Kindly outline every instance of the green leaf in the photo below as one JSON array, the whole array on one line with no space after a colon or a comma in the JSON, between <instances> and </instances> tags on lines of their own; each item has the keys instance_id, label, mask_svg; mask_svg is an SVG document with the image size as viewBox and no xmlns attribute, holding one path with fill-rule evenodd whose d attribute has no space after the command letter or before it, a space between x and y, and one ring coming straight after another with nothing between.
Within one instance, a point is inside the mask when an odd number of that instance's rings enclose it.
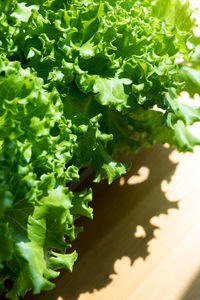
<instances>
[{"instance_id":1,"label":"green leaf","mask_svg":"<svg viewBox=\"0 0 200 300\"><path fill-rule=\"evenodd\" d=\"M160 0L153 0L151 4L152 4L153 10L153 14L159 18L161 18L166 17L168 20L172 25L176 25L180 30L185 30L183 31L191 32L195 25L195 20L192 16L192 11L190 8L190 4L188 0L183 1L179 0L172 0L164 1L164 2Z\"/></svg>"},{"instance_id":2,"label":"green leaf","mask_svg":"<svg viewBox=\"0 0 200 300\"><path fill-rule=\"evenodd\" d=\"M177 142L179 151L189 151L193 152L194 146L196 145L200 145L200 139L196 137L193 136L180 119L175 125L174 123L175 134L175 138Z\"/></svg>"},{"instance_id":3,"label":"green leaf","mask_svg":"<svg viewBox=\"0 0 200 300\"><path fill-rule=\"evenodd\" d=\"M72 132L72 124L64 117L61 99L55 89L50 93L43 88L43 81L28 69L22 69L19 63L0 60L0 110L2 115L0 127L2 144L0 154L1 167L0 174L0 188L1 192L0 203L1 210L0 221L0 236L4 245L0 251L0 261L2 270L1 279L3 283L7 275L14 282L12 289L5 295L9 298L15 299L19 296L24 296L29 289L38 294L42 290L49 290L55 286L50 280L60 274L48 265L48 259L61 255L63 264L57 263L72 270L72 265L76 258L76 254L71 255L65 254L66 248L71 246L65 239L73 240L80 229L74 227L74 221L80 214L92 217L92 210L86 206L92 195L79 196L72 193L63 184L78 178L79 167L71 165L66 167L67 163L72 159L77 137ZM9 270L9 274L6 273L5 269ZM77 201L73 202L74 197Z\"/></svg>"},{"instance_id":4,"label":"green leaf","mask_svg":"<svg viewBox=\"0 0 200 300\"><path fill-rule=\"evenodd\" d=\"M169 108L167 116L167 124L170 129L174 130L174 140L176 141L179 151L193 151L194 146L200 144L200 139L193 136L187 128L187 125L191 125L195 122L200 120L200 108L197 108L186 105L179 102L175 93L173 90L170 90L168 94L166 95L165 100Z\"/></svg>"},{"instance_id":5,"label":"green leaf","mask_svg":"<svg viewBox=\"0 0 200 300\"><path fill-rule=\"evenodd\" d=\"M91 207L88 207L88 202L92 201L92 191L90 188L89 191L84 191L77 193L75 193L75 195L73 199L73 206L71 210L70 210L73 215L80 215L85 216L91 218L93 218L93 211Z\"/></svg>"},{"instance_id":6,"label":"green leaf","mask_svg":"<svg viewBox=\"0 0 200 300\"><path fill-rule=\"evenodd\" d=\"M96 183L106 177L109 184L128 170L129 166L115 160L120 153L137 151L141 147L154 145L157 140L174 145L181 151L191 151L200 141L191 135L186 126L199 120L199 108L192 108L179 102L176 95L185 87L191 94L199 92L199 59L192 43L198 46L198 39L193 36L194 22L188 3L177 0L164 1L156 0L112 0L62 1L58 0L0 1L0 190L0 238L3 244L0 254L0 293L5 291L4 282L7 278L13 282L13 286L6 296L15 299L31 290L35 293L53 288L51 280L59 275L58 269L64 267L70 270L77 257L76 252L68 253L72 241L82 229L73 223L81 215L92 218L92 210L88 205L92 198L92 191L71 192L65 185L78 180L81 167L94 168Z\"/></svg>"},{"instance_id":7,"label":"green leaf","mask_svg":"<svg viewBox=\"0 0 200 300\"><path fill-rule=\"evenodd\" d=\"M38 10L39 7L35 5L27 6L26 7L25 3L17 3L17 4L14 11L11 15L11 17L13 17L19 22L27 22L31 15L31 11L34 9Z\"/></svg>"},{"instance_id":8,"label":"green leaf","mask_svg":"<svg viewBox=\"0 0 200 300\"><path fill-rule=\"evenodd\" d=\"M4 261L9 261L11 258L13 254L13 245L12 234L10 231L8 223L6 224L1 222L0 225L0 232L1 240L0 257L0 263Z\"/></svg>"},{"instance_id":9,"label":"green leaf","mask_svg":"<svg viewBox=\"0 0 200 300\"><path fill-rule=\"evenodd\" d=\"M191 67L183 66L180 71L180 75L179 75L181 80L185 82L185 87L184 89L189 92L192 97L195 93L196 93L200 94L200 70L196 69Z\"/></svg>"},{"instance_id":10,"label":"green leaf","mask_svg":"<svg viewBox=\"0 0 200 300\"><path fill-rule=\"evenodd\" d=\"M165 99L166 104L170 107L170 111L173 112L173 118L172 116L174 123L177 119L183 121L185 125L191 125L195 122L196 122L200 121L200 109L199 107L195 107L184 104L183 104L179 101L177 96L174 90L170 90L168 94L166 94Z\"/></svg>"},{"instance_id":11,"label":"green leaf","mask_svg":"<svg viewBox=\"0 0 200 300\"><path fill-rule=\"evenodd\" d=\"M103 148L101 144L96 150L94 153L94 155L91 163L96 172L96 176L95 177L94 182L99 182L105 177L109 178L108 179L108 183L111 184L114 180L127 172L127 170L132 166L129 164L125 164L114 161Z\"/></svg>"},{"instance_id":12,"label":"green leaf","mask_svg":"<svg viewBox=\"0 0 200 300\"><path fill-rule=\"evenodd\" d=\"M72 254L62 254L56 253L52 251L52 255L54 255L48 260L48 264L50 268L56 269L65 268L72 272L74 262L75 262L78 256L75 250Z\"/></svg>"},{"instance_id":13,"label":"green leaf","mask_svg":"<svg viewBox=\"0 0 200 300\"><path fill-rule=\"evenodd\" d=\"M96 97L97 101L104 105L115 106L118 111L121 111L123 107L124 108L127 107L127 101L129 96L125 93L124 89L124 85L128 85L132 82L131 81L127 79L110 79L98 78L95 82L95 83L93 87L93 91L94 93L98 93Z\"/></svg>"}]
</instances>

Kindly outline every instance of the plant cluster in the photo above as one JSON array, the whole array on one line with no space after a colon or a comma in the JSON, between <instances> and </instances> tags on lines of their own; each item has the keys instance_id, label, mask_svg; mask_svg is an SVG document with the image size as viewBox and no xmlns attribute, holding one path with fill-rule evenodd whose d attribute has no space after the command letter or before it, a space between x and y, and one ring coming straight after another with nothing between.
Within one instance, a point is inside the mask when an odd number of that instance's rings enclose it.
<instances>
[{"instance_id":1,"label":"plant cluster","mask_svg":"<svg viewBox=\"0 0 200 300\"><path fill-rule=\"evenodd\" d=\"M58 269L66 268L71 271L78 254L74 251L70 253L69 249L81 228L74 225L76 220L80 216L92 217L92 209L87 205L92 199L92 191L72 192L66 185L78 180L81 167L92 167L95 172L95 183L106 177L109 183L126 172L129 166L115 160L116 155L136 151L141 147L148 147L158 141L176 146L179 151L191 151L200 141L190 133L187 127L200 119L200 108L184 105L177 99L181 91L186 90L192 95L200 90L200 71L197 47L198 40L193 33L195 22L187 2L182 3L178 0L165 1L157 0L82 0L0 0L0 242L0 293L6 292L7 298L16 299L31 290L35 293L52 289L54 285L51 280L59 275ZM12 289L6 290L5 284L6 278L13 282Z\"/></svg>"}]
</instances>

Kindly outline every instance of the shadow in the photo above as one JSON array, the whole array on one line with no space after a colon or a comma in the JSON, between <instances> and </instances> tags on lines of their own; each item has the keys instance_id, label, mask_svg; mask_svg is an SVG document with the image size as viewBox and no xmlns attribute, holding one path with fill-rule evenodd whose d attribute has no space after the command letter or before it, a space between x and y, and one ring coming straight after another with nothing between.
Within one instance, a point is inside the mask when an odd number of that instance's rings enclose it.
<instances>
[{"instance_id":1,"label":"shadow","mask_svg":"<svg viewBox=\"0 0 200 300\"><path fill-rule=\"evenodd\" d=\"M189 287L185 292L183 296L179 299L182 300L196 300L200 299L200 270L199 273L197 273L195 277Z\"/></svg>"},{"instance_id":2,"label":"shadow","mask_svg":"<svg viewBox=\"0 0 200 300\"><path fill-rule=\"evenodd\" d=\"M125 256L130 258L132 265L139 256L144 259L149 255L148 243L155 237L154 232L157 227L150 222L152 218L161 214L167 214L169 209L174 208L178 208L178 201L169 201L165 196L161 189L161 184L163 180L170 181L171 177L176 169L176 164L169 160L169 156L173 149L171 148L165 148L159 144L149 149L142 149L137 153L126 158L123 162L133 161L133 166L129 172L120 179L113 182L110 186L103 182L100 185L92 184L94 191L94 198L91 204L94 210L94 221L83 218L79 219L79 223L84 226L84 231L73 244L73 248L79 253L79 257L71 274L62 270L60 277L55 281L56 285L55 289L49 292L45 292L38 296L27 296L23 299L56 299L60 296L65 300L77 300L82 293L91 293L94 289L99 290L103 288L111 282L114 271L113 267L116 260Z\"/></svg>"}]
</instances>

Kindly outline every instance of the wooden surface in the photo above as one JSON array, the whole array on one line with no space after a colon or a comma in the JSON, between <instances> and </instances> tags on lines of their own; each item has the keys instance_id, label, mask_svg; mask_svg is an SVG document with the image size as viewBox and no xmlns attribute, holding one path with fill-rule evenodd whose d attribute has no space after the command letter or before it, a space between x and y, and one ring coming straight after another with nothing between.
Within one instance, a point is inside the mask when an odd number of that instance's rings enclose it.
<instances>
[{"instance_id":1,"label":"wooden surface","mask_svg":"<svg viewBox=\"0 0 200 300\"><path fill-rule=\"evenodd\" d=\"M133 158L133 167L128 174L109 186L102 184L101 189L97 186L93 203L94 211L94 221L81 219L85 229L73 246L79 252L79 257L72 274L63 271L59 279L55 281L57 286L53 291L44 293L38 296L26 296L25 299L44 300L153 300L200 300L200 147L196 147L194 153L181 154L174 150L158 144L150 149L141 149ZM199 126L194 126L193 133L199 135L200 131ZM200 7L200 1L192 0L192 4Z\"/></svg>"}]
</instances>

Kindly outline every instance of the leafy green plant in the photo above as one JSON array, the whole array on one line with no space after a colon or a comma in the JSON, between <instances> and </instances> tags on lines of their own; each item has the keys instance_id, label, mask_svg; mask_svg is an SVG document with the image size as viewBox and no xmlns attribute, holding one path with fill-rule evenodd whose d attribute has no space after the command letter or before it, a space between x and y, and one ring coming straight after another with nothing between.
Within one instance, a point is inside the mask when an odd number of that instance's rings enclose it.
<instances>
[{"instance_id":1,"label":"leafy green plant","mask_svg":"<svg viewBox=\"0 0 200 300\"><path fill-rule=\"evenodd\" d=\"M129 166L113 159L119 154L136 151L141 147L153 145L157 140L177 147L179 151L192 151L194 146L200 144L199 140L191 134L187 127L200 119L200 109L188 106L178 101L178 96L182 90L186 90L192 95L200 90L200 70L197 48L198 40L193 33L195 22L187 2L182 3L178 0L167 1L165 6L161 0L104 0L40 0L6 1L0 0L0 7L0 237L1 241L0 256L0 293L6 292L6 297L13 299L23 296L31 289L34 293L52 289L55 285L49 280L58 276L60 268L66 268L71 271L78 253L68 251L81 228L74 225L76 220L80 215L92 218L92 209L87 205L92 199L92 191L72 192L66 185L79 179L79 170L83 167L92 167L95 172L95 183L106 177L109 183L126 172ZM8 291L4 284L7 278L13 282L12 288Z\"/></svg>"}]
</instances>

